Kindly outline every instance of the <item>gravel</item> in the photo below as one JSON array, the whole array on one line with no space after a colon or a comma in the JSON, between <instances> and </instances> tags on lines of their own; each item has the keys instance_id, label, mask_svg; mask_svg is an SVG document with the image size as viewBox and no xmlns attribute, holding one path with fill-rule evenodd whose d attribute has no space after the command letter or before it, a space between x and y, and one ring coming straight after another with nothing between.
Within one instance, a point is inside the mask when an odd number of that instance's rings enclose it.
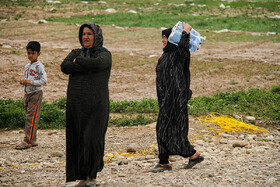
<instances>
[{"instance_id":1,"label":"gravel","mask_svg":"<svg viewBox=\"0 0 280 187\"><path fill-rule=\"evenodd\" d=\"M105 165L103 171L99 173L97 179L100 186L146 186L150 187L165 186L205 186L209 187L240 186L280 186L280 135L279 130L271 128L268 132L263 133L247 134L239 132L213 133L206 134L208 127L202 125L195 119L191 117L190 139L201 136L200 138L192 142L196 149L200 151L205 158L205 160L191 169L181 169L189 161L179 156L172 156L170 159L173 170L159 173L147 172L156 165L158 161L155 129L155 125L130 127L109 127L106 136ZM22 130L0 131L0 186L60 186L64 185L71 186L77 182L65 183L65 130L38 130L38 140L39 146L20 151L14 149L16 143L22 140L24 134ZM128 150L137 151L133 154L126 154Z\"/></svg>"}]
</instances>

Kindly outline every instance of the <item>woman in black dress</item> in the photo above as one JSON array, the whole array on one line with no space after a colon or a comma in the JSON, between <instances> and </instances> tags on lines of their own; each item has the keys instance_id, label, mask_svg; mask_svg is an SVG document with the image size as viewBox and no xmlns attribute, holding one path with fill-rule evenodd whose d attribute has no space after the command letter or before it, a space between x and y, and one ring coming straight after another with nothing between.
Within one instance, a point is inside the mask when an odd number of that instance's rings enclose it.
<instances>
[{"instance_id":1,"label":"woman in black dress","mask_svg":"<svg viewBox=\"0 0 280 187\"><path fill-rule=\"evenodd\" d=\"M61 71L70 75L67 92L66 123L66 182L80 180L77 186L95 186L96 182L97 172L100 172L103 168L104 164L103 160L105 141L105 134L107 129L109 116L109 96L108 83L110 75L112 60L111 54L107 49L103 48L103 38L101 29L98 25L94 24L84 24L80 27L79 34L79 40L83 48L72 50L68 56L64 60L61 65Z\"/></svg>"},{"instance_id":2,"label":"woman in black dress","mask_svg":"<svg viewBox=\"0 0 280 187\"><path fill-rule=\"evenodd\" d=\"M188 122L188 110L187 105L192 93L190 89L190 73L189 69L190 61L189 43L191 26L184 22L184 30L178 46L168 42L168 38L171 33L172 28L162 31L163 53L158 62L156 69L156 84L159 107L159 111L156 129L159 154L159 163L150 172L161 172L165 170L171 170L172 168L169 164L169 155L180 155L186 158L189 157L189 163L185 165L185 169L191 168L198 163L204 160L198 151L195 150L188 140L188 131L189 127Z\"/></svg>"}]
</instances>

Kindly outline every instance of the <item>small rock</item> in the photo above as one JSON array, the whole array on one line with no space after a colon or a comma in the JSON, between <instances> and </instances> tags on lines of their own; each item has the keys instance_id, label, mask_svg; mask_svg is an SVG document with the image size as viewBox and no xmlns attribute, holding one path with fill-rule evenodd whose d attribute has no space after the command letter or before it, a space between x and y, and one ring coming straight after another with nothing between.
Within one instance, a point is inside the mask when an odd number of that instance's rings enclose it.
<instances>
[{"instance_id":1,"label":"small rock","mask_svg":"<svg viewBox=\"0 0 280 187\"><path fill-rule=\"evenodd\" d=\"M115 156L115 160L121 160L125 159L125 157L120 155L116 157Z\"/></svg>"},{"instance_id":2,"label":"small rock","mask_svg":"<svg viewBox=\"0 0 280 187\"><path fill-rule=\"evenodd\" d=\"M268 135L265 139L272 141L274 140L274 138L271 134L269 137Z\"/></svg>"},{"instance_id":3,"label":"small rock","mask_svg":"<svg viewBox=\"0 0 280 187\"><path fill-rule=\"evenodd\" d=\"M13 48L9 45L2 45L2 48L7 48L5 49L11 48Z\"/></svg>"},{"instance_id":4,"label":"small rock","mask_svg":"<svg viewBox=\"0 0 280 187\"><path fill-rule=\"evenodd\" d=\"M128 163L128 161L126 160L122 160L118 162L118 165L127 165Z\"/></svg>"},{"instance_id":5,"label":"small rock","mask_svg":"<svg viewBox=\"0 0 280 187\"><path fill-rule=\"evenodd\" d=\"M267 184L271 185L277 181L277 179L275 178L270 178L267 180Z\"/></svg>"},{"instance_id":6,"label":"small rock","mask_svg":"<svg viewBox=\"0 0 280 187\"><path fill-rule=\"evenodd\" d=\"M136 149L132 147L129 147L126 149L128 153L136 153Z\"/></svg>"},{"instance_id":7,"label":"small rock","mask_svg":"<svg viewBox=\"0 0 280 187\"><path fill-rule=\"evenodd\" d=\"M208 174L208 177L214 177L214 174Z\"/></svg>"},{"instance_id":8,"label":"small rock","mask_svg":"<svg viewBox=\"0 0 280 187\"><path fill-rule=\"evenodd\" d=\"M54 7L53 6L50 10L50 12L56 12L56 8Z\"/></svg>"},{"instance_id":9,"label":"small rock","mask_svg":"<svg viewBox=\"0 0 280 187\"><path fill-rule=\"evenodd\" d=\"M250 121L255 121L257 119L255 117L251 116L246 116L246 119Z\"/></svg>"},{"instance_id":10,"label":"small rock","mask_svg":"<svg viewBox=\"0 0 280 187\"><path fill-rule=\"evenodd\" d=\"M147 127L156 128L156 126L157 122L156 122L146 125Z\"/></svg>"},{"instance_id":11,"label":"small rock","mask_svg":"<svg viewBox=\"0 0 280 187\"><path fill-rule=\"evenodd\" d=\"M246 141L238 141L234 142L232 146L235 147L244 147L248 145L248 142Z\"/></svg>"},{"instance_id":12,"label":"small rock","mask_svg":"<svg viewBox=\"0 0 280 187\"><path fill-rule=\"evenodd\" d=\"M111 13L116 13L117 11L116 10L112 8L109 8L105 10L106 12Z\"/></svg>"},{"instance_id":13,"label":"small rock","mask_svg":"<svg viewBox=\"0 0 280 187\"><path fill-rule=\"evenodd\" d=\"M64 153L63 152L55 151L53 152L52 152L49 154L53 157L60 157L64 156Z\"/></svg>"},{"instance_id":14,"label":"small rock","mask_svg":"<svg viewBox=\"0 0 280 187\"><path fill-rule=\"evenodd\" d=\"M222 134L222 137L225 138L234 138L234 136L229 134Z\"/></svg>"},{"instance_id":15,"label":"small rock","mask_svg":"<svg viewBox=\"0 0 280 187\"><path fill-rule=\"evenodd\" d=\"M134 10L130 10L127 12L136 14L138 12Z\"/></svg>"},{"instance_id":16,"label":"small rock","mask_svg":"<svg viewBox=\"0 0 280 187\"><path fill-rule=\"evenodd\" d=\"M49 132L48 135L58 134L57 133L56 131L51 131L53 132Z\"/></svg>"},{"instance_id":17,"label":"small rock","mask_svg":"<svg viewBox=\"0 0 280 187\"><path fill-rule=\"evenodd\" d=\"M219 7L224 9L225 7L225 5L224 4L220 4L220 6Z\"/></svg>"},{"instance_id":18,"label":"small rock","mask_svg":"<svg viewBox=\"0 0 280 187\"><path fill-rule=\"evenodd\" d=\"M220 143L221 144L227 144L227 139L223 138L219 141Z\"/></svg>"},{"instance_id":19,"label":"small rock","mask_svg":"<svg viewBox=\"0 0 280 187\"><path fill-rule=\"evenodd\" d=\"M203 146L205 143L203 140L198 140L194 143L197 145Z\"/></svg>"},{"instance_id":20,"label":"small rock","mask_svg":"<svg viewBox=\"0 0 280 187\"><path fill-rule=\"evenodd\" d=\"M104 1L98 1L98 3L103 4L108 4Z\"/></svg>"},{"instance_id":21,"label":"small rock","mask_svg":"<svg viewBox=\"0 0 280 187\"><path fill-rule=\"evenodd\" d=\"M115 155L111 153L107 153L106 155L107 157L111 157Z\"/></svg>"}]
</instances>

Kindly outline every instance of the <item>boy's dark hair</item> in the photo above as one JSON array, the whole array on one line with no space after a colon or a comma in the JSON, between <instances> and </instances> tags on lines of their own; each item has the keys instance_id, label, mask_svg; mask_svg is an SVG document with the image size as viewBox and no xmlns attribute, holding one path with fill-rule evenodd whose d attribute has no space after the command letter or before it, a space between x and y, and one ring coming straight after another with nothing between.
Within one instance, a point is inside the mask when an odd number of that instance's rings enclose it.
<instances>
[{"instance_id":1,"label":"boy's dark hair","mask_svg":"<svg viewBox=\"0 0 280 187\"><path fill-rule=\"evenodd\" d=\"M39 42L35 41L31 41L27 44L26 49L26 50L31 49L29 50L36 51L39 53L40 52L40 48L41 46Z\"/></svg>"}]
</instances>

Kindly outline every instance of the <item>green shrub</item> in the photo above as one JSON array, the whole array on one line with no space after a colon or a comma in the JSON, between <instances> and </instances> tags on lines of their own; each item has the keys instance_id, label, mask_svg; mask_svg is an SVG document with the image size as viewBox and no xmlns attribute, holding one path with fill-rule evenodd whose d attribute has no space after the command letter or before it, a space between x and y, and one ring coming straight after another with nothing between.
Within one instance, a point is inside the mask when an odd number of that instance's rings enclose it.
<instances>
[{"instance_id":1,"label":"green shrub","mask_svg":"<svg viewBox=\"0 0 280 187\"><path fill-rule=\"evenodd\" d=\"M115 113L157 113L158 111L158 103L156 99L148 98L144 98L140 101L126 101L128 100L120 101L113 101L111 98L110 103L110 112Z\"/></svg>"},{"instance_id":2,"label":"green shrub","mask_svg":"<svg viewBox=\"0 0 280 187\"><path fill-rule=\"evenodd\" d=\"M156 117L155 116L151 117L146 117L140 114L141 115L139 115L135 118L125 116L120 118L110 119L109 122L111 124L114 126L120 127L121 126L134 126L143 125L143 126L147 124L149 124L156 121Z\"/></svg>"},{"instance_id":3,"label":"green shrub","mask_svg":"<svg viewBox=\"0 0 280 187\"><path fill-rule=\"evenodd\" d=\"M217 94L211 97L198 97L194 98L189 101L189 113L196 116L204 115L208 113L215 112L221 113L229 115L233 115L235 113L239 113L245 115L252 115L256 117L262 117L262 118L280 122L280 101L279 86L275 86L269 91L261 90L256 88L252 88L247 91L243 90L229 93L229 92Z\"/></svg>"},{"instance_id":4,"label":"green shrub","mask_svg":"<svg viewBox=\"0 0 280 187\"><path fill-rule=\"evenodd\" d=\"M42 108L40 116L40 123L39 128L43 129L50 128L61 128L65 127L65 112L59 108L58 107L56 104L50 104L46 102L43 102L42 104Z\"/></svg>"},{"instance_id":5,"label":"green shrub","mask_svg":"<svg viewBox=\"0 0 280 187\"><path fill-rule=\"evenodd\" d=\"M252 88L248 89L247 91L243 90L232 92L219 93L210 97L198 97L194 98L189 101L189 114L196 116L200 116L209 113L216 112L228 115L232 115L237 113L243 115L250 115L268 120L272 120L276 122L280 122L280 84L272 87L269 91ZM140 101L116 101L110 100L110 113L125 113L123 114L141 113L136 117L131 117L124 116L120 118L110 119L109 123L114 126L127 126L144 125L156 121L158 110L158 103L156 99L145 98ZM5 128L12 129L24 127L25 121L24 104L23 100L0 99L0 128ZM51 128L65 128L66 120L65 114L66 102L66 98L64 97L55 101L52 103L43 102L42 105L40 119L38 128L42 129Z\"/></svg>"},{"instance_id":6,"label":"green shrub","mask_svg":"<svg viewBox=\"0 0 280 187\"><path fill-rule=\"evenodd\" d=\"M9 128L13 129L15 128L24 127L25 123L24 103L23 100L17 100L17 101L10 99L4 100L6 99L1 99L0 102L0 128Z\"/></svg>"}]
</instances>

